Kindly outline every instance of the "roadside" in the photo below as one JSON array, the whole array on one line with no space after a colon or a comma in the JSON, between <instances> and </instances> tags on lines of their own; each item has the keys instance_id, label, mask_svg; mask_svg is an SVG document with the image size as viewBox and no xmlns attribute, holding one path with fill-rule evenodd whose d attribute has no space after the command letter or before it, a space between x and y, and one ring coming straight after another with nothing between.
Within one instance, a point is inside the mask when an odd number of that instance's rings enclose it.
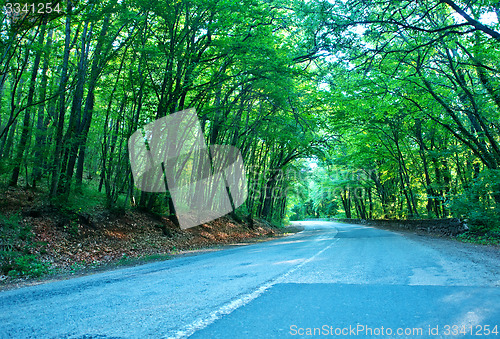
<instances>
[{"instance_id":1,"label":"roadside","mask_svg":"<svg viewBox=\"0 0 500 339\"><path fill-rule=\"evenodd\" d=\"M30 189L8 189L0 203L0 290L13 288L94 273L187 255L220 250L227 246L264 241L297 232L301 229L290 227L277 227L263 220L238 221L226 216L202 225L184 230L179 229L168 218L134 209L122 210L109 210L96 206L89 206L84 203L67 204L63 207L44 203L42 195Z\"/></svg>"},{"instance_id":2,"label":"roadside","mask_svg":"<svg viewBox=\"0 0 500 339\"><path fill-rule=\"evenodd\" d=\"M291 235L300 232L304 228L292 226L287 226L279 229L279 231L270 236L258 236L251 238L245 238L229 243L210 245L198 248L178 250L172 250L167 253L152 255L147 255L98 263L91 265L80 265L67 269L59 269L50 271L39 277L33 277L11 278L4 276L0 276L0 291L13 289L75 278L124 268L137 266L159 261L169 260L181 257L191 256L233 248L273 240Z\"/></svg>"},{"instance_id":3,"label":"roadside","mask_svg":"<svg viewBox=\"0 0 500 339\"><path fill-rule=\"evenodd\" d=\"M238 246L242 246L276 239L284 237L300 232L303 228L299 227L289 226L280 228L269 226L264 227L260 227L250 235L246 234L230 234L232 241L215 239L205 245L195 246L182 246L178 245L164 250L155 247L149 248L143 248L143 253L137 252L129 256L122 256L121 258L111 257L105 260L97 261L90 263L76 261L69 266L60 266L55 262L49 270L40 276L36 277L29 276L19 277L11 277L4 275L0 275L0 291L68 279L129 267L137 266L158 261L170 260L179 257L191 256L205 253L218 251ZM54 260L50 254L45 254L45 261ZM192 237L193 243L200 242L199 237ZM127 252L126 245L124 242L121 247ZM227 222L224 218L218 221L222 223ZM65 259L66 262L71 262L71 259ZM85 251L81 251L80 254L85 255ZM147 253L157 252L153 254L147 254ZM150 238L154 238L153 234Z\"/></svg>"},{"instance_id":4,"label":"roadside","mask_svg":"<svg viewBox=\"0 0 500 339\"><path fill-rule=\"evenodd\" d=\"M498 273L500 269L500 245L497 243L481 243L464 241L460 235L456 236L445 235L438 233L434 233L416 229L411 230L407 229L396 229L393 227L385 227L380 224L375 225L369 224L364 226L366 226L398 233L409 240L423 244L438 251L444 256L455 257L466 262L479 263L483 264L490 273L491 280L495 285L500 286L500 277Z\"/></svg>"},{"instance_id":5,"label":"roadside","mask_svg":"<svg viewBox=\"0 0 500 339\"><path fill-rule=\"evenodd\" d=\"M470 234L466 232L456 235L448 235L437 232L431 232L420 229L409 229L397 228L390 226L384 226L383 224L379 224L375 225L368 222L365 226L367 226L399 233L407 237L415 239L428 239L430 242L430 239L438 239L449 242L449 243L453 243L459 246L458 244L463 244L465 248L477 249L482 248L488 248L495 252L495 253L500 251L500 245L496 239L492 239L489 241L482 242L477 239L472 239L471 241L467 241L470 239Z\"/></svg>"},{"instance_id":6,"label":"roadside","mask_svg":"<svg viewBox=\"0 0 500 339\"><path fill-rule=\"evenodd\" d=\"M446 218L444 219L411 219L407 220L389 219L376 219L372 220L356 219L332 219L332 221L354 224L359 224L397 232L406 232L421 235L426 235L431 237L446 238L451 238L460 242L485 245L500 246L500 229L489 227L485 224L470 223L456 218Z\"/></svg>"}]
</instances>

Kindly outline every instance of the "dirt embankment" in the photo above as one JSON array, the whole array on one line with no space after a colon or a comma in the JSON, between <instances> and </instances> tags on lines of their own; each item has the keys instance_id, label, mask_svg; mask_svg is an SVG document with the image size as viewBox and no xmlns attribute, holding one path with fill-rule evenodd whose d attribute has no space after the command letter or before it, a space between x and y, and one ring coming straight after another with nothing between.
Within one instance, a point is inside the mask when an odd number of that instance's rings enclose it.
<instances>
[{"instance_id":1,"label":"dirt embankment","mask_svg":"<svg viewBox=\"0 0 500 339\"><path fill-rule=\"evenodd\" d=\"M127 211L122 214L110 213L106 211L102 211L94 216L86 216L85 220L72 221L66 222L59 217L24 217L23 222L30 224L35 235L35 241L45 244L40 255L56 267L67 267L75 263L92 264L115 261L124 258L133 258L157 254L172 254L181 250L194 249L215 245L237 242L256 237L270 237L280 234L280 230L266 223L255 221L253 228L249 228L248 224L235 222L232 218L224 217L202 225L184 230L175 227L171 221L166 218L136 211Z\"/></svg>"},{"instance_id":2,"label":"dirt embankment","mask_svg":"<svg viewBox=\"0 0 500 339\"><path fill-rule=\"evenodd\" d=\"M28 226L32 233L29 246L12 249L20 251L25 255L34 255L42 262L49 264L52 272L64 273L81 271L89 268L104 267L110 264L129 261L135 258L167 257L188 250L195 250L228 244L261 240L284 235L297 230L278 228L262 220L255 220L251 223L247 222L238 222L229 217L225 217L191 228L182 230L174 225L168 218L132 209L120 212L97 208L90 212L62 209L43 202L42 195L23 189L11 189L5 192L0 202L0 213L7 217L17 215L16 223L21 227ZM0 282L6 283L10 278L0 272Z\"/></svg>"}]
</instances>

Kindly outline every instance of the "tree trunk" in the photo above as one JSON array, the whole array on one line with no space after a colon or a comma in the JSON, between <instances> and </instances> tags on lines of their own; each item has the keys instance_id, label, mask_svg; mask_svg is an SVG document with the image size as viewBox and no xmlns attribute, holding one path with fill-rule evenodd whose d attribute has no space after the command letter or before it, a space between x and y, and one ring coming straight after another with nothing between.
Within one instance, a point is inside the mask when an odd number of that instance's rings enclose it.
<instances>
[{"instance_id":1,"label":"tree trunk","mask_svg":"<svg viewBox=\"0 0 500 339\"><path fill-rule=\"evenodd\" d=\"M68 68L70 51L71 29L72 1L67 1L67 9L65 33L65 45L62 69L61 74L61 79L59 89L59 107L55 139L55 148L51 173L52 175L50 192L50 196L54 197L57 195L58 189L59 176L61 169L61 155L63 147L62 141L64 125L64 119L66 107L65 98L65 92L68 79Z\"/></svg>"},{"instance_id":2,"label":"tree trunk","mask_svg":"<svg viewBox=\"0 0 500 339\"><path fill-rule=\"evenodd\" d=\"M36 187L38 181L42 175L42 170L46 163L46 159L47 152L46 148L47 128L47 120L44 115L45 105L44 101L46 97L48 82L48 78L47 74L49 66L50 54L52 43L53 29L50 29L47 40L46 47L48 51L45 57L43 66L41 83L40 84L41 91L39 97L39 101L41 102L38 107L37 118L37 132L35 140L35 148L34 159L40 159L40 161L33 161L33 178L32 183L33 187Z\"/></svg>"},{"instance_id":3,"label":"tree trunk","mask_svg":"<svg viewBox=\"0 0 500 339\"><path fill-rule=\"evenodd\" d=\"M22 129L20 141L18 145L14 166L9 184L11 186L17 186L20 171L20 167L29 137L30 131L30 117L36 85L36 79L41 58L43 41L44 40L46 24L45 21L42 25L38 42L39 48L36 53L31 75L29 88Z\"/></svg>"},{"instance_id":4,"label":"tree trunk","mask_svg":"<svg viewBox=\"0 0 500 339\"><path fill-rule=\"evenodd\" d=\"M63 162L62 171L59 184L61 193L68 194L70 190L78 149L80 143L81 117L84 89L88 49L87 37L93 33L88 31L89 22L87 21L84 27L81 38L81 48L80 59L78 63L77 82L75 91L73 95L73 99L68 129L64 138L64 145L67 146Z\"/></svg>"},{"instance_id":5,"label":"tree trunk","mask_svg":"<svg viewBox=\"0 0 500 339\"><path fill-rule=\"evenodd\" d=\"M88 84L88 91L83 112L81 127L79 131L79 151L76 176L76 182L78 186L82 184L84 164L86 152L86 145L94 110L95 94L95 88L97 84L101 70L104 66L100 61L104 58L101 55L105 38L110 24L110 16L109 14L105 17L98 41L95 48L90 77Z\"/></svg>"}]
</instances>

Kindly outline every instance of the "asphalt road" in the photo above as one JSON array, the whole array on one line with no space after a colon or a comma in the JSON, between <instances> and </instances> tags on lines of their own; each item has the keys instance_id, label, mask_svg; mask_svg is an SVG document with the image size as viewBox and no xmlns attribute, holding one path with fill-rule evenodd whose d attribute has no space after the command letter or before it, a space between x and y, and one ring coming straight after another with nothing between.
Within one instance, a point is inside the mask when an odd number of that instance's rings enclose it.
<instances>
[{"instance_id":1,"label":"asphalt road","mask_svg":"<svg viewBox=\"0 0 500 339\"><path fill-rule=\"evenodd\" d=\"M298 234L277 240L160 262L14 290L0 292L0 338L180 338L190 336L194 338L281 338L318 337L439 338L500 337L500 256L497 249L486 249L444 240L404 235L363 226L323 222L302 222L306 229Z\"/></svg>"}]
</instances>

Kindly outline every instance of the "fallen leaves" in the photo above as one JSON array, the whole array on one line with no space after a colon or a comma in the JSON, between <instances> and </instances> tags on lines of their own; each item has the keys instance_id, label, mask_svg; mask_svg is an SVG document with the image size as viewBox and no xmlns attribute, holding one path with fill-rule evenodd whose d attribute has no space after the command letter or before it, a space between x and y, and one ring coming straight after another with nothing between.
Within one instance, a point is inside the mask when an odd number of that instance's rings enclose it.
<instances>
[{"instance_id":1,"label":"fallen leaves","mask_svg":"<svg viewBox=\"0 0 500 339\"><path fill-rule=\"evenodd\" d=\"M175 227L168 218L132 210L119 214L113 214L103 208L91 214L86 213L83 219L81 211L60 211L52 206L43 205L42 195L34 202L35 194L20 189L9 191L8 202L0 211L13 213L16 209L24 215L22 223L30 226L34 234L33 245L30 249L30 254L35 254L41 261L50 263L52 268L58 271L73 271L79 268L93 267L112 262L117 262L126 258L135 258L158 255L166 255L186 250L197 249L213 245L240 242L250 238L271 236L281 232L267 223L254 220L252 230L245 224L236 223L231 217L223 217L205 224L184 230ZM39 203L41 207L35 207L35 202ZM28 197L32 203L26 202Z\"/></svg>"}]
</instances>

